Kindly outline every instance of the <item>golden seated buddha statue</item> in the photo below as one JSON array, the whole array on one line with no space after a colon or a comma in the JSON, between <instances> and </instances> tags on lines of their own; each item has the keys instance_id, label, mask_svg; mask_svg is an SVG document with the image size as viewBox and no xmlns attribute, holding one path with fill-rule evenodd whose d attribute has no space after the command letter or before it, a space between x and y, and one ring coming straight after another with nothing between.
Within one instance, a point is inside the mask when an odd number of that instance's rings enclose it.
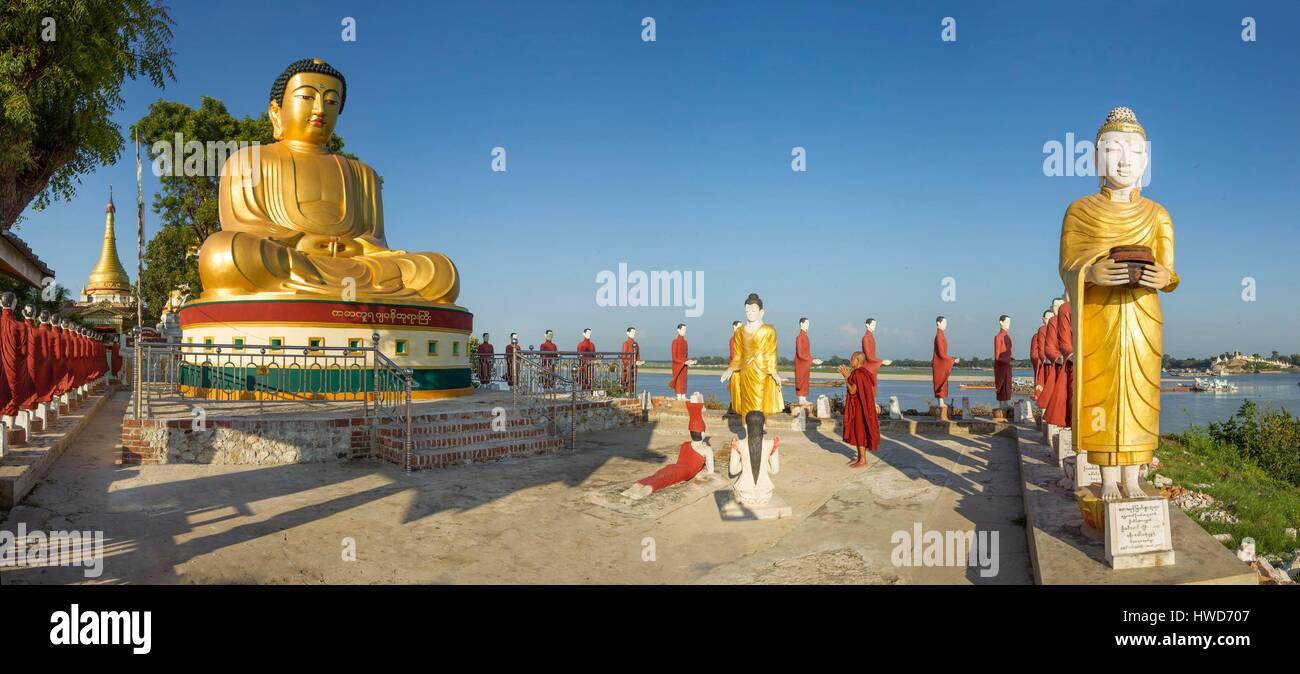
<instances>
[{"instance_id":1,"label":"golden seated buddha statue","mask_svg":"<svg viewBox=\"0 0 1300 674\"><path fill-rule=\"evenodd\" d=\"M371 302L391 301L454 305L460 291L457 267L442 253L412 253L388 248L385 238L380 180L373 167L328 151L326 147L345 104L347 86L343 75L320 59L304 59L290 64L273 84L268 110L276 143L243 148L228 159L220 177L219 213L221 230L206 238L199 255L199 269L204 289L201 300L318 297Z\"/></svg>"}]
</instances>

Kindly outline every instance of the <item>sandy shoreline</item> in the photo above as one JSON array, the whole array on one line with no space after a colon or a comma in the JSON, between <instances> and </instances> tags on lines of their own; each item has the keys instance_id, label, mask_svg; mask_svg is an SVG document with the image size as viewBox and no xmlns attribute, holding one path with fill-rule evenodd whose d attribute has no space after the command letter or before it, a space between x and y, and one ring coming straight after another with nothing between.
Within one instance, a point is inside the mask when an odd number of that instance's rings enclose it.
<instances>
[{"instance_id":1,"label":"sandy shoreline","mask_svg":"<svg viewBox=\"0 0 1300 674\"><path fill-rule=\"evenodd\" d=\"M882 381L931 381L931 376L927 374L897 373L880 372L878 379ZM963 382L988 381L994 379L991 371L986 374L952 374L949 379L953 381ZM812 380L838 380L842 379L838 373L812 372L810 376ZM721 377L721 368L697 367L690 369L690 374L697 376L707 373L715 373ZM667 368L653 367L643 367L639 371L643 373L654 374L671 374L671 370ZM783 370L779 374L785 379L793 381L794 374L792 370Z\"/></svg>"}]
</instances>

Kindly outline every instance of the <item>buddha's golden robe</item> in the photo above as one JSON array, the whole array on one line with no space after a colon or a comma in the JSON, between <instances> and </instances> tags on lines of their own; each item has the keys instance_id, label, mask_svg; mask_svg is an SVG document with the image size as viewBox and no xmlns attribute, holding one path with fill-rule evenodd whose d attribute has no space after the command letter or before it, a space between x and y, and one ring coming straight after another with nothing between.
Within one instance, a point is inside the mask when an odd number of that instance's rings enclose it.
<instances>
[{"instance_id":1,"label":"buddha's golden robe","mask_svg":"<svg viewBox=\"0 0 1300 674\"><path fill-rule=\"evenodd\" d=\"M199 269L204 288L203 299L261 296L275 298L307 296L340 298L347 287L354 287L356 301L399 301L454 304L459 292L459 273L451 260L441 253L413 253L388 249L385 237L380 182L375 170L359 161L320 150L304 149L281 142L256 148L244 148L228 159L219 187L219 213L221 230L207 237L200 252Z\"/></svg>"},{"instance_id":2,"label":"buddha's golden robe","mask_svg":"<svg viewBox=\"0 0 1300 674\"><path fill-rule=\"evenodd\" d=\"M743 327L734 332L732 356L729 367L733 372L729 385L732 407L742 418L751 411L759 411L770 415L784 411L783 393L773 378L777 371L777 335L773 326L763 323L751 334Z\"/></svg>"},{"instance_id":3,"label":"buddha's golden robe","mask_svg":"<svg viewBox=\"0 0 1300 674\"><path fill-rule=\"evenodd\" d=\"M1069 294L1074 320L1075 377L1073 427L1075 448L1088 451L1088 460L1102 466L1136 465L1150 462L1159 439L1160 387L1162 356L1162 314L1157 291L1148 287L1098 286L1085 282L1088 266L1108 258L1112 246L1139 245L1150 247L1157 262L1170 270L1171 280L1162 291L1172 292L1180 281L1174 270L1173 228L1170 216L1160 204L1144 198L1135 190L1129 202L1113 202L1105 191L1075 201L1068 207L1063 222L1060 247L1060 273Z\"/></svg>"}]
</instances>

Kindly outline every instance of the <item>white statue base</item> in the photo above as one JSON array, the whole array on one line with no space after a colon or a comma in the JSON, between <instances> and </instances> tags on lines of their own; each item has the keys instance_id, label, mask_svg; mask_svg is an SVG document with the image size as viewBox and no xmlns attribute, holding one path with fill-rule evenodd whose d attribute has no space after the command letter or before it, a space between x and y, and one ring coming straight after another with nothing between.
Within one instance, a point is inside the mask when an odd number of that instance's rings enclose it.
<instances>
[{"instance_id":1,"label":"white statue base","mask_svg":"<svg viewBox=\"0 0 1300 674\"><path fill-rule=\"evenodd\" d=\"M722 521L729 521L771 520L792 517L793 513L792 508L779 496L773 495L766 503L758 504L748 504L741 502L734 491L728 493L719 505L719 511Z\"/></svg>"},{"instance_id":2,"label":"white statue base","mask_svg":"<svg viewBox=\"0 0 1300 674\"><path fill-rule=\"evenodd\" d=\"M1056 435L1052 448L1053 457L1058 466L1063 468L1065 459L1076 454L1072 445L1072 432L1066 429Z\"/></svg>"},{"instance_id":3,"label":"white statue base","mask_svg":"<svg viewBox=\"0 0 1300 674\"><path fill-rule=\"evenodd\" d=\"M1109 501L1105 505L1105 560L1115 569L1125 569L1170 566L1175 565L1175 552L1173 551L1168 499L1156 496Z\"/></svg>"},{"instance_id":4,"label":"white statue base","mask_svg":"<svg viewBox=\"0 0 1300 674\"><path fill-rule=\"evenodd\" d=\"M828 419L832 418L832 412L829 398L823 394L817 397L816 404L816 416L820 419Z\"/></svg>"},{"instance_id":5,"label":"white statue base","mask_svg":"<svg viewBox=\"0 0 1300 674\"><path fill-rule=\"evenodd\" d=\"M1088 461L1086 452L1079 452L1067 457L1062 462L1062 469L1065 474L1065 486L1073 490L1078 490L1093 485L1100 485L1102 481L1100 466Z\"/></svg>"}]
</instances>

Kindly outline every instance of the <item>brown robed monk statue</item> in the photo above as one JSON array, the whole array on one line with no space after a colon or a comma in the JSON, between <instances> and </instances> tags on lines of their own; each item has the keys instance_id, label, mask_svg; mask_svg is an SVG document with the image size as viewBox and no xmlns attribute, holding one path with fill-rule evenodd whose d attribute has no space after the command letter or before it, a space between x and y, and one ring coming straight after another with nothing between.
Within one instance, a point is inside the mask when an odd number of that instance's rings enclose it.
<instances>
[{"instance_id":1,"label":"brown robed monk statue","mask_svg":"<svg viewBox=\"0 0 1300 674\"><path fill-rule=\"evenodd\" d=\"M290 64L271 86L268 109L276 142L266 146L243 148L227 160L220 179L219 200L221 230L206 238L199 257L199 269L204 288L202 300L246 298L339 298L360 301L393 301L426 304L455 304L459 290L458 268L442 253L413 253L389 248L385 236L380 179L373 167L325 149L346 102L345 76L320 59L303 59Z\"/></svg>"}]
</instances>

